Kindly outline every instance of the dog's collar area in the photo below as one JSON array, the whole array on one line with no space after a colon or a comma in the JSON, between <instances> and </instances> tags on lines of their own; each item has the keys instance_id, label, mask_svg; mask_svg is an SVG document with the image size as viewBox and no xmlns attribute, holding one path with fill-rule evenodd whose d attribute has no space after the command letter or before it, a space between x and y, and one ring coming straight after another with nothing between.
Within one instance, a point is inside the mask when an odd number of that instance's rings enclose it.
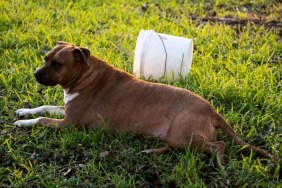
<instances>
[{"instance_id":1,"label":"dog's collar area","mask_svg":"<svg viewBox=\"0 0 282 188\"><path fill-rule=\"evenodd\" d=\"M65 105L72 101L74 99L80 94L78 93L68 93L69 89L65 89L64 92L64 103Z\"/></svg>"}]
</instances>

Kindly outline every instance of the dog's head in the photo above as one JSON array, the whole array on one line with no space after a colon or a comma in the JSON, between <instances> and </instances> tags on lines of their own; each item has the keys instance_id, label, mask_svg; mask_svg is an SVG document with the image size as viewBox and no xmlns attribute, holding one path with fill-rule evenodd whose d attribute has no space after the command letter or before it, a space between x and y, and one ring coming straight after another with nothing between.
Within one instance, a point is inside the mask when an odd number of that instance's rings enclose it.
<instances>
[{"instance_id":1,"label":"dog's head","mask_svg":"<svg viewBox=\"0 0 282 188\"><path fill-rule=\"evenodd\" d=\"M80 71L85 69L89 65L90 55L90 51L87 49L82 47L78 47L72 44L65 42L60 41L56 43L56 45L45 57L45 62L44 66L38 69L33 73L37 81L41 84L49 86L53 86L58 84L65 87L75 80L81 73Z\"/></svg>"}]
</instances>

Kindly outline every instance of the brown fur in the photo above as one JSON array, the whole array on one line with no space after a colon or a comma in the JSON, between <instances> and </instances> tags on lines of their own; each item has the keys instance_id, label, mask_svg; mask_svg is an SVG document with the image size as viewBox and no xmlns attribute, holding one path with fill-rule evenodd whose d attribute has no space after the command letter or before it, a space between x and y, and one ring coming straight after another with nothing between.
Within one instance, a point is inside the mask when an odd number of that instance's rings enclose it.
<instances>
[{"instance_id":1,"label":"brown fur","mask_svg":"<svg viewBox=\"0 0 282 188\"><path fill-rule=\"evenodd\" d=\"M63 42L59 42L55 48L46 56L46 64L36 72L37 81L46 85L54 85L59 84L69 93L80 93L77 97L65 105L65 118L62 120L45 119L39 120L42 124L53 127L55 125L66 127L73 125L80 127L84 126L91 129L99 127L102 118L106 120L111 130L134 131L141 131L146 135L158 137L167 143L168 147L144 151L159 153L163 152L169 147L176 149L185 149L190 143L192 148L204 149L203 151L209 153L215 150L221 163L224 163L224 153L225 145L223 141L216 141L216 128L221 128L235 143L246 147L246 149L256 151L266 157L272 158L273 156L261 149L243 142L234 131L232 127L218 114L208 102L199 96L187 90L162 84L152 83L140 80L121 70L114 68L103 61L93 56L87 55L91 53L84 48L80 48L68 43ZM53 65L56 62L62 65Z\"/></svg>"}]
</instances>

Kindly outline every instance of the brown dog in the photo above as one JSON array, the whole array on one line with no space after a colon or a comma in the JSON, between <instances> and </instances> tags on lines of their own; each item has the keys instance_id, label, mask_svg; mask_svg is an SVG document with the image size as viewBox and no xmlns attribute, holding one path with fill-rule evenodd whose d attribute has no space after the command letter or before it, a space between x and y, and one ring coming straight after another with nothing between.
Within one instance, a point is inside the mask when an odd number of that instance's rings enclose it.
<instances>
[{"instance_id":1,"label":"brown dog","mask_svg":"<svg viewBox=\"0 0 282 188\"><path fill-rule=\"evenodd\" d=\"M88 49L80 47L64 42L57 42L57 45L45 57L45 65L34 73L36 79L39 83L50 86L59 85L64 89L64 107L50 106L43 106L33 109L19 109L16 113L21 116L27 114L41 114L47 112L51 113L64 114L65 119L54 119L42 117L28 120L18 120L14 124L18 126L27 126L37 124L41 124L51 127L67 127L72 125L94 129L100 126L101 118L107 120L110 130L135 131L140 131L146 135L158 137L167 143L167 147L145 150L147 152L160 153L166 151L170 147L177 149L184 149L191 143L191 148L200 149L208 153L215 151L220 162L224 164L224 156L225 142L215 140L216 132L216 128L221 128L235 143L245 147L249 150L253 150L266 157L272 158L273 156L260 148L250 145L241 140L230 125L213 108L206 100L187 90L161 84L151 83L137 79L127 73L112 67L96 57L91 56Z\"/></svg>"}]
</instances>

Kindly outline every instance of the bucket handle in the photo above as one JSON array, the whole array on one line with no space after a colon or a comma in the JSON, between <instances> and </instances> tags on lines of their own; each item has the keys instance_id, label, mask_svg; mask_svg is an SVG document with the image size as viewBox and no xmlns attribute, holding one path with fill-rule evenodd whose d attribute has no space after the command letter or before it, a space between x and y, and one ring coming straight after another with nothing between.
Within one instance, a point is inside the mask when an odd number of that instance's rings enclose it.
<instances>
[{"instance_id":1,"label":"bucket handle","mask_svg":"<svg viewBox=\"0 0 282 188\"><path fill-rule=\"evenodd\" d=\"M167 52L164 42L162 38L159 34L160 33L158 33L153 30L152 31L151 29L152 33L156 33L156 34L159 38L162 43L163 47L164 47L165 55L165 65L164 72L162 78L162 80L165 76L167 67ZM146 47L144 47L142 51L141 60L140 68L141 72L145 73L144 72L144 62L143 57L146 52ZM144 46L145 46L149 45L145 42ZM151 35L148 36L151 37Z\"/></svg>"},{"instance_id":2,"label":"bucket handle","mask_svg":"<svg viewBox=\"0 0 282 188\"><path fill-rule=\"evenodd\" d=\"M165 54L165 66L163 75L163 79L165 77L167 66L167 51L164 43L162 37L158 34L160 33L155 32L160 39L164 48Z\"/></svg>"}]
</instances>

